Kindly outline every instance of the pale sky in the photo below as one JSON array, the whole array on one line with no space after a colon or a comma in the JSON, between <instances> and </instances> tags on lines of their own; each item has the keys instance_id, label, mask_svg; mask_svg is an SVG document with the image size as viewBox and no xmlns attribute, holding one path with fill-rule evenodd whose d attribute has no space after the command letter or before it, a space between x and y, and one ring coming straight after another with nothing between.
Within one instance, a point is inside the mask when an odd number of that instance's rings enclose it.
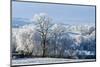
<instances>
[{"instance_id":1,"label":"pale sky","mask_svg":"<svg viewBox=\"0 0 100 67\"><path fill-rule=\"evenodd\" d=\"M92 23L94 24L95 22L95 6L86 6L72 5L68 5L54 4L39 3L22 2L18 2L14 1L16 2L12 2L12 17L15 18L23 18L32 19L35 14L42 13L46 13L52 18L54 22L59 23L60 21L60 23L62 22L68 24L80 24L85 23L83 24Z\"/></svg>"}]
</instances>

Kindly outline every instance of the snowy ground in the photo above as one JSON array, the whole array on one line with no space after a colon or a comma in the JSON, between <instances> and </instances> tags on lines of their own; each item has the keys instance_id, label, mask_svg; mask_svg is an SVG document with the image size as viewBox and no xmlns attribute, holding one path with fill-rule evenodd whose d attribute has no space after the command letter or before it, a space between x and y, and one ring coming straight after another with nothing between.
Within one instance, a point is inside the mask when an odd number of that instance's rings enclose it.
<instances>
[{"instance_id":1,"label":"snowy ground","mask_svg":"<svg viewBox=\"0 0 100 67\"><path fill-rule=\"evenodd\" d=\"M65 63L70 62L76 62L89 61L95 61L95 59L69 59L55 58L25 58L23 59L13 59L12 62L12 66L19 65L26 65L37 64L41 64L54 63L64 63L67 62Z\"/></svg>"}]
</instances>

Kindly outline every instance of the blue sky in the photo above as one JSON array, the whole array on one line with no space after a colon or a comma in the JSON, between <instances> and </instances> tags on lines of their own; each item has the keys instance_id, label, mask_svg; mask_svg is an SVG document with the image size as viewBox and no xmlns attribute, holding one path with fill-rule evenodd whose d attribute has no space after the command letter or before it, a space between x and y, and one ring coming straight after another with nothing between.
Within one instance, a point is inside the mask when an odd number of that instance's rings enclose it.
<instances>
[{"instance_id":1,"label":"blue sky","mask_svg":"<svg viewBox=\"0 0 100 67\"><path fill-rule=\"evenodd\" d=\"M68 5L53 4L40 3L36 3L22 2L13 2L12 5L12 17L21 18L23 18L32 19L35 14L42 13L46 13L52 18L54 22L59 23L74 24L92 24L90 23L94 24L95 22L95 7L91 6L82 6Z\"/></svg>"}]
</instances>

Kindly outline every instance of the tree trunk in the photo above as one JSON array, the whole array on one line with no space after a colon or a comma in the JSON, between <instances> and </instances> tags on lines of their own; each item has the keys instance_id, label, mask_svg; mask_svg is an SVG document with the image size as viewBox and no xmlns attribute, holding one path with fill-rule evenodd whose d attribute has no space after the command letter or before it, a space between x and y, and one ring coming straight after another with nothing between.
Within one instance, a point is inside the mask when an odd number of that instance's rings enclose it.
<instances>
[{"instance_id":1,"label":"tree trunk","mask_svg":"<svg viewBox=\"0 0 100 67\"><path fill-rule=\"evenodd\" d=\"M43 41L43 57L46 57L46 36L44 36Z\"/></svg>"}]
</instances>

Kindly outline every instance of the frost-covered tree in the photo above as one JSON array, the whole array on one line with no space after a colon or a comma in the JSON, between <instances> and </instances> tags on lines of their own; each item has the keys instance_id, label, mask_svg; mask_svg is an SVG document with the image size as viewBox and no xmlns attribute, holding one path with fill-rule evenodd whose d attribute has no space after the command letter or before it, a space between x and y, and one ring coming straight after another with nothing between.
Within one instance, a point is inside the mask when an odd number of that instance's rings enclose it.
<instances>
[{"instance_id":1,"label":"frost-covered tree","mask_svg":"<svg viewBox=\"0 0 100 67\"><path fill-rule=\"evenodd\" d=\"M20 28L15 28L17 29L13 28L12 31L13 29L12 34L12 52L17 52L19 54L29 56L42 56L42 47L40 43L41 42L41 38L39 33L35 30L35 26L33 24L31 25L25 25Z\"/></svg>"},{"instance_id":2,"label":"frost-covered tree","mask_svg":"<svg viewBox=\"0 0 100 67\"><path fill-rule=\"evenodd\" d=\"M73 42L73 40L69 34L67 33L69 32L66 32L67 27L66 29L63 25L55 24L54 24L52 28L51 35L49 38L49 42L50 46L49 44L49 49L48 53L52 53L50 55L54 57L69 57L70 55L70 58L75 57L77 56L75 56L76 52L74 48L75 48L75 46ZM71 51L71 52L70 53L70 51Z\"/></svg>"},{"instance_id":3,"label":"frost-covered tree","mask_svg":"<svg viewBox=\"0 0 100 67\"><path fill-rule=\"evenodd\" d=\"M95 55L96 47L96 42L95 35L95 31L93 32L89 35L83 36L84 35L79 36L76 38L76 42L74 43L77 43L79 45L78 48L78 55L84 56L85 55L85 56L90 55L91 55L92 52L92 55ZM82 57L84 58L86 57ZM84 54L84 55L83 55L83 54Z\"/></svg>"},{"instance_id":4,"label":"frost-covered tree","mask_svg":"<svg viewBox=\"0 0 100 67\"><path fill-rule=\"evenodd\" d=\"M39 32L41 36L41 44L43 48L43 57L45 57L46 53L46 47L47 43L46 45L47 37L50 27L52 26L52 22L51 24L52 20L48 15L44 13L41 13L39 14L34 15L34 19L33 17L38 33Z\"/></svg>"},{"instance_id":5,"label":"frost-covered tree","mask_svg":"<svg viewBox=\"0 0 100 67\"><path fill-rule=\"evenodd\" d=\"M53 52L54 50L54 54L57 54L57 49L58 49L62 47L60 46L59 48L60 40L63 39L62 36L65 32L65 29L62 25L54 24L52 28L52 30L51 34L52 38L50 39L54 39L51 41L54 43L52 43L54 47ZM60 44L62 45L64 44ZM61 50L62 49L60 49L60 50Z\"/></svg>"},{"instance_id":6,"label":"frost-covered tree","mask_svg":"<svg viewBox=\"0 0 100 67\"><path fill-rule=\"evenodd\" d=\"M19 29L18 33L19 31L19 33L17 35L16 39L17 38L16 42L17 40L17 47L16 51L21 54L27 55L32 53L33 50L32 50L34 46L33 45L32 34L33 36L33 31L29 30L31 29L26 29L22 28L24 29Z\"/></svg>"}]
</instances>

